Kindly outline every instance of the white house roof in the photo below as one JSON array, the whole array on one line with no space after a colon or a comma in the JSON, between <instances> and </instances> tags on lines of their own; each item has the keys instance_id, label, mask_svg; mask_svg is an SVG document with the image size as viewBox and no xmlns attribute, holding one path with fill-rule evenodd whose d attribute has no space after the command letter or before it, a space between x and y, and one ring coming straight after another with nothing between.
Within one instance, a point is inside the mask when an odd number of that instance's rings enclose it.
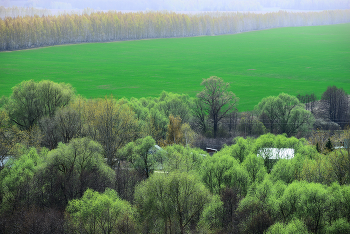
<instances>
[{"instance_id":1,"label":"white house roof","mask_svg":"<svg viewBox=\"0 0 350 234\"><path fill-rule=\"evenodd\" d=\"M8 156L4 157L5 158L1 161L0 162L0 167L6 166L5 165L8 160L9 160L10 156Z\"/></svg>"},{"instance_id":2,"label":"white house roof","mask_svg":"<svg viewBox=\"0 0 350 234\"><path fill-rule=\"evenodd\" d=\"M149 154L153 154L159 152L157 151L162 151L163 150L160 146L156 145L155 145L151 147L148 152Z\"/></svg>"},{"instance_id":3,"label":"white house roof","mask_svg":"<svg viewBox=\"0 0 350 234\"><path fill-rule=\"evenodd\" d=\"M263 148L259 150L258 149L257 156L262 156L265 160L266 158L273 159L290 159L294 157L294 149L292 148Z\"/></svg>"}]
</instances>

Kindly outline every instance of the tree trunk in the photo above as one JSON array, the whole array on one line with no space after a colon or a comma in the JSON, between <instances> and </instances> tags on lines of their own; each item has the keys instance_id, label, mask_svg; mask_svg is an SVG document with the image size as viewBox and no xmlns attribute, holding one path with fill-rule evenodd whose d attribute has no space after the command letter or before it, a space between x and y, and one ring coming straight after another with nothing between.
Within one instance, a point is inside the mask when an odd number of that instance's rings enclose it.
<instances>
[{"instance_id":1,"label":"tree trunk","mask_svg":"<svg viewBox=\"0 0 350 234\"><path fill-rule=\"evenodd\" d=\"M217 136L218 122L216 117L214 115L213 120L213 125L214 123L213 130L214 138L218 137Z\"/></svg>"}]
</instances>

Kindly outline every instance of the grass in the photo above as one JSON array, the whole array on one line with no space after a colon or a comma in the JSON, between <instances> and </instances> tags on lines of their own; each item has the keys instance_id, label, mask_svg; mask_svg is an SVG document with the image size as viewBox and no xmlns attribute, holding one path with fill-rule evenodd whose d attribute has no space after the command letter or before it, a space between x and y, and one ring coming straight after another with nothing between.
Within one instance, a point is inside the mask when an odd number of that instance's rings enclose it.
<instances>
[{"instance_id":1,"label":"grass","mask_svg":"<svg viewBox=\"0 0 350 234\"><path fill-rule=\"evenodd\" d=\"M184 93L194 97L202 88L200 84L203 79L212 76L218 76L231 83L231 89L240 99L238 107L239 111L250 110L264 97L284 92L294 95L314 92L319 98L329 85L335 85L350 93L350 24L339 25L287 28L282 28L231 35L146 40L103 43L82 44L58 46L27 50L0 53L0 95L10 95L12 87L24 80L34 79L38 81L48 79L57 82L71 83L78 93L88 98L94 98L112 94L118 98L123 98L157 96L164 90L169 92Z\"/></svg>"}]
</instances>

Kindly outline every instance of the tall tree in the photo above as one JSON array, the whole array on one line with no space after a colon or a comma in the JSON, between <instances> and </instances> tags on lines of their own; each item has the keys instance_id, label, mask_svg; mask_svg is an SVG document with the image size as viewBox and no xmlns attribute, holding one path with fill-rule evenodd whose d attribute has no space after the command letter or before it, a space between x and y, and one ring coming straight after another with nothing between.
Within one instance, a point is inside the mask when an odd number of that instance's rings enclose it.
<instances>
[{"instance_id":1,"label":"tall tree","mask_svg":"<svg viewBox=\"0 0 350 234\"><path fill-rule=\"evenodd\" d=\"M206 133L207 129L207 120L206 109L204 105L199 99L195 99L193 103L192 112L192 114L194 118L194 123L195 129L199 132Z\"/></svg>"},{"instance_id":2,"label":"tall tree","mask_svg":"<svg viewBox=\"0 0 350 234\"><path fill-rule=\"evenodd\" d=\"M337 88L336 86L329 86L326 91L322 94L322 98L321 99L323 102L328 112L330 120L337 123L342 127L346 126L346 124L349 124L349 101L347 93L341 88Z\"/></svg>"},{"instance_id":3,"label":"tall tree","mask_svg":"<svg viewBox=\"0 0 350 234\"><path fill-rule=\"evenodd\" d=\"M206 111L209 115L212 120L213 124L213 132L214 138L216 138L218 129L218 123L225 117L234 110L237 104L238 100L235 95L235 94L230 91L229 92L230 84L224 82L221 78L214 76L203 80L201 84L205 88L201 92L197 94L198 99L205 105Z\"/></svg>"}]
</instances>

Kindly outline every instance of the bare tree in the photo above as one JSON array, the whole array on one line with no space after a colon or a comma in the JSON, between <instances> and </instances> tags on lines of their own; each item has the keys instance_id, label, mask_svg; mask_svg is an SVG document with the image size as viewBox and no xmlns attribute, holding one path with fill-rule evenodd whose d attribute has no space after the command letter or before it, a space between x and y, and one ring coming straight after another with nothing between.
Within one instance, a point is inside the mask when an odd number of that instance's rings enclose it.
<instances>
[{"instance_id":1,"label":"bare tree","mask_svg":"<svg viewBox=\"0 0 350 234\"><path fill-rule=\"evenodd\" d=\"M56 112L55 119L55 120L57 127L57 131L62 138L63 142L68 144L70 140L77 136L81 135L82 127L82 122L80 113L68 105L67 107L62 108Z\"/></svg>"},{"instance_id":2,"label":"bare tree","mask_svg":"<svg viewBox=\"0 0 350 234\"><path fill-rule=\"evenodd\" d=\"M222 118L226 117L229 114L234 110L238 100L233 92L229 91L230 85L229 83L225 83L221 78L214 76L203 80L201 84L205 88L201 92L197 94L198 99L203 103L206 110L212 120L213 124L213 130L214 138L216 138L218 129L218 124Z\"/></svg>"},{"instance_id":3,"label":"bare tree","mask_svg":"<svg viewBox=\"0 0 350 234\"><path fill-rule=\"evenodd\" d=\"M52 118L49 117L43 117L39 122L39 124L41 131L43 134L42 145L50 149L50 150L56 148L61 139L57 130L57 124L53 116Z\"/></svg>"},{"instance_id":4,"label":"bare tree","mask_svg":"<svg viewBox=\"0 0 350 234\"><path fill-rule=\"evenodd\" d=\"M349 122L348 119L349 105L348 96L346 92L341 88L337 88L336 86L329 86L326 91L322 94L322 99L323 103L325 106L327 108L330 120L338 124L342 127L347 126L345 125Z\"/></svg>"},{"instance_id":5,"label":"bare tree","mask_svg":"<svg viewBox=\"0 0 350 234\"><path fill-rule=\"evenodd\" d=\"M196 130L201 132L205 134L207 130L207 120L206 115L207 117L206 110L206 109L204 105L199 99L195 99L193 103L192 113L194 118L193 125Z\"/></svg>"},{"instance_id":6,"label":"bare tree","mask_svg":"<svg viewBox=\"0 0 350 234\"><path fill-rule=\"evenodd\" d=\"M298 93L297 97L301 103L305 104L306 109L312 112L313 114L315 106L315 102L317 101L317 98L315 94L313 93L310 94L301 95L299 94Z\"/></svg>"}]
</instances>

